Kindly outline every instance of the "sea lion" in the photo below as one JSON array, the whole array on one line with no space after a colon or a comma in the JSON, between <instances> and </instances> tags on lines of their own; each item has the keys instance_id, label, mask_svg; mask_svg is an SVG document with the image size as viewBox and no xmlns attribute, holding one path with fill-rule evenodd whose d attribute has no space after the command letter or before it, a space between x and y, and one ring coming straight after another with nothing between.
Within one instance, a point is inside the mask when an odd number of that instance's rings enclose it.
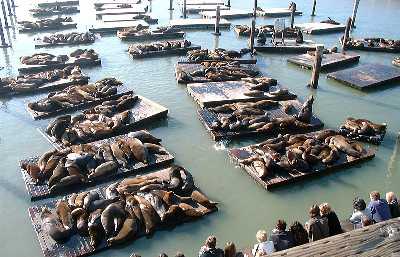
<instances>
[{"instance_id":1,"label":"sea lion","mask_svg":"<svg viewBox=\"0 0 400 257\"><path fill-rule=\"evenodd\" d=\"M164 219L164 224L168 224L173 225L179 223L180 220L185 217L185 214L183 210L176 204L177 205L171 205L168 210L165 214Z\"/></svg>"},{"instance_id":2,"label":"sea lion","mask_svg":"<svg viewBox=\"0 0 400 257\"><path fill-rule=\"evenodd\" d=\"M161 139L155 137L148 132L144 130L140 130L140 131L131 132L127 135L130 137L136 138L140 140L143 143L148 143L159 144L161 141Z\"/></svg>"},{"instance_id":3,"label":"sea lion","mask_svg":"<svg viewBox=\"0 0 400 257\"><path fill-rule=\"evenodd\" d=\"M81 236L87 236L88 234L88 213L82 208L75 208L71 213L71 214L74 218L76 221L76 225L78 232Z\"/></svg>"},{"instance_id":4,"label":"sea lion","mask_svg":"<svg viewBox=\"0 0 400 257\"><path fill-rule=\"evenodd\" d=\"M119 164L124 167L127 167L128 163L127 158L126 160L125 155L124 153L117 142L115 142L111 144L110 147L112 151L113 156L114 156Z\"/></svg>"},{"instance_id":5,"label":"sea lion","mask_svg":"<svg viewBox=\"0 0 400 257\"><path fill-rule=\"evenodd\" d=\"M327 165L334 163L334 162L340 158L340 154L338 150L335 146L331 146L331 151L330 151L328 156L323 159L322 162L323 163Z\"/></svg>"},{"instance_id":6,"label":"sea lion","mask_svg":"<svg viewBox=\"0 0 400 257\"><path fill-rule=\"evenodd\" d=\"M103 211L102 209L98 209L90 213L88 223L88 229L90 240L90 245L93 247L97 247L98 245L101 241L104 236L104 230L101 221L101 215Z\"/></svg>"},{"instance_id":7,"label":"sea lion","mask_svg":"<svg viewBox=\"0 0 400 257\"><path fill-rule=\"evenodd\" d=\"M48 160L42 172L45 177L49 177L51 176L53 171L57 166L59 162L62 157L60 155L54 154L48 159Z\"/></svg>"},{"instance_id":8,"label":"sea lion","mask_svg":"<svg viewBox=\"0 0 400 257\"><path fill-rule=\"evenodd\" d=\"M112 237L107 240L107 244L111 246L112 245L119 244L125 242L130 239L134 237L138 234L139 230L139 225L138 221L135 217L132 217L125 219L121 229L116 236Z\"/></svg>"},{"instance_id":9,"label":"sea lion","mask_svg":"<svg viewBox=\"0 0 400 257\"><path fill-rule=\"evenodd\" d=\"M324 141L325 141L326 138L337 134L337 132L333 130L329 129L325 129L317 132L315 132L314 136L317 140Z\"/></svg>"},{"instance_id":10,"label":"sea lion","mask_svg":"<svg viewBox=\"0 0 400 257\"><path fill-rule=\"evenodd\" d=\"M337 136L333 136L326 138L325 142L329 144L334 146L341 151L349 155L357 158L361 156L361 153L355 150L348 142L344 137L340 135L335 135Z\"/></svg>"},{"instance_id":11,"label":"sea lion","mask_svg":"<svg viewBox=\"0 0 400 257\"><path fill-rule=\"evenodd\" d=\"M113 198L111 199L101 199L92 201L88 207L88 212L91 212L98 209L103 209L105 208L112 203L116 202L119 199L117 198Z\"/></svg>"},{"instance_id":12,"label":"sea lion","mask_svg":"<svg viewBox=\"0 0 400 257\"><path fill-rule=\"evenodd\" d=\"M144 198L140 196L134 194L134 198L138 201L143 217L143 219L145 227L145 233L148 235L152 233L156 227L160 222L160 217L148 201Z\"/></svg>"},{"instance_id":13,"label":"sea lion","mask_svg":"<svg viewBox=\"0 0 400 257\"><path fill-rule=\"evenodd\" d=\"M101 223L107 236L114 236L118 230L118 226L115 224L114 219L124 219L126 214L125 211L119 203L112 203L105 208L101 215Z\"/></svg>"},{"instance_id":14,"label":"sea lion","mask_svg":"<svg viewBox=\"0 0 400 257\"><path fill-rule=\"evenodd\" d=\"M148 163L149 154L147 149L139 139L135 138L128 138L126 141L128 144L135 159L140 162L147 163Z\"/></svg>"},{"instance_id":15,"label":"sea lion","mask_svg":"<svg viewBox=\"0 0 400 257\"><path fill-rule=\"evenodd\" d=\"M106 188L105 194L106 192L106 199L111 199L117 197L118 197L119 194L116 188L118 187L119 183L120 182L115 182L111 184Z\"/></svg>"},{"instance_id":16,"label":"sea lion","mask_svg":"<svg viewBox=\"0 0 400 257\"><path fill-rule=\"evenodd\" d=\"M45 208L42 211L40 216L42 221L42 227L43 231L47 234L54 240L57 242L63 242L67 240L69 238L70 234L70 230L65 229L57 217L57 216L52 213L49 209Z\"/></svg>"},{"instance_id":17,"label":"sea lion","mask_svg":"<svg viewBox=\"0 0 400 257\"><path fill-rule=\"evenodd\" d=\"M191 195L191 198L198 203L205 207L209 209L215 209L217 204L216 202L213 202L209 200L206 196L199 191L198 190L194 190Z\"/></svg>"},{"instance_id":18,"label":"sea lion","mask_svg":"<svg viewBox=\"0 0 400 257\"><path fill-rule=\"evenodd\" d=\"M144 145L147 149L149 153L165 155L168 154L168 153L165 148L159 145L150 143L144 143Z\"/></svg>"},{"instance_id":19,"label":"sea lion","mask_svg":"<svg viewBox=\"0 0 400 257\"><path fill-rule=\"evenodd\" d=\"M182 210L186 216L194 218L196 218L204 216L207 212L208 211L201 211L196 209L192 206L186 203L181 203L178 205L181 210L182 208Z\"/></svg>"},{"instance_id":20,"label":"sea lion","mask_svg":"<svg viewBox=\"0 0 400 257\"><path fill-rule=\"evenodd\" d=\"M157 194L154 194L148 193L139 192L136 194L142 197L148 201L157 213L161 220L162 221L164 220L164 216L167 210L167 208L164 202Z\"/></svg>"},{"instance_id":21,"label":"sea lion","mask_svg":"<svg viewBox=\"0 0 400 257\"><path fill-rule=\"evenodd\" d=\"M21 162L21 168L27 172L34 181L36 184L42 177L41 171L39 167L39 166L33 163L25 162Z\"/></svg>"},{"instance_id":22,"label":"sea lion","mask_svg":"<svg viewBox=\"0 0 400 257\"><path fill-rule=\"evenodd\" d=\"M91 179L100 177L112 174L117 172L118 170L118 166L117 162L113 161L108 161L98 166L93 172L88 175L88 178Z\"/></svg>"},{"instance_id":23,"label":"sea lion","mask_svg":"<svg viewBox=\"0 0 400 257\"><path fill-rule=\"evenodd\" d=\"M59 182L51 187L50 190L52 192L58 191L64 188L83 183L84 179L84 177L83 176L75 175L70 175L72 176L67 176L62 178Z\"/></svg>"},{"instance_id":24,"label":"sea lion","mask_svg":"<svg viewBox=\"0 0 400 257\"><path fill-rule=\"evenodd\" d=\"M75 201L78 195L79 194L73 193L69 196L68 201L68 205L71 207L75 207Z\"/></svg>"},{"instance_id":25,"label":"sea lion","mask_svg":"<svg viewBox=\"0 0 400 257\"><path fill-rule=\"evenodd\" d=\"M126 196L125 203L125 211L129 214L128 216L133 218L134 217L137 219L140 229L143 228L144 230L144 220L142 212L140 208L140 206L139 202L135 199L134 195L129 194Z\"/></svg>"},{"instance_id":26,"label":"sea lion","mask_svg":"<svg viewBox=\"0 0 400 257\"><path fill-rule=\"evenodd\" d=\"M312 94L303 105L299 113L297 114L296 119L302 122L306 123L310 123L313 114L312 111L312 107L314 100L314 98Z\"/></svg>"},{"instance_id":27,"label":"sea lion","mask_svg":"<svg viewBox=\"0 0 400 257\"><path fill-rule=\"evenodd\" d=\"M112 152L110 145L106 144L103 144L100 148L99 150L101 151L103 157L106 162L115 161L115 159Z\"/></svg>"},{"instance_id":28,"label":"sea lion","mask_svg":"<svg viewBox=\"0 0 400 257\"><path fill-rule=\"evenodd\" d=\"M65 165L66 158L61 158L48 181L48 183L49 187L50 187L57 183L64 177L67 175L67 170L64 165Z\"/></svg>"},{"instance_id":29,"label":"sea lion","mask_svg":"<svg viewBox=\"0 0 400 257\"><path fill-rule=\"evenodd\" d=\"M72 216L71 214L71 210L68 205L67 201L63 200L61 200L57 202L56 207L56 212L61 221L62 224L66 230L68 230L72 228L73 224Z\"/></svg>"},{"instance_id":30,"label":"sea lion","mask_svg":"<svg viewBox=\"0 0 400 257\"><path fill-rule=\"evenodd\" d=\"M41 171L44 171L45 165L46 167L47 162L50 158L51 156L57 152L57 150L51 150L46 152L39 158L38 163L38 165Z\"/></svg>"},{"instance_id":31,"label":"sea lion","mask_svg":"<svg viewBox=\"0 0 400 257\"><path fill-rule=\"evenodd\" d=\"M74 201L74 206L77 207L83 207L84 201L84 199L89 192L81 192L77 194Z\"/></svg>"},{"instance_id":32,"label":"sea lion","mask_svg":"<svg viewBox=\"0 0 400 257\"><path fill-rule=\"evenodd\" d=\"M100 197L97 191L91 191L84 197L83 202L83 209L87 210L92 202L96 200L99 200L100 198Z\"/></svg>"}]
</instances>

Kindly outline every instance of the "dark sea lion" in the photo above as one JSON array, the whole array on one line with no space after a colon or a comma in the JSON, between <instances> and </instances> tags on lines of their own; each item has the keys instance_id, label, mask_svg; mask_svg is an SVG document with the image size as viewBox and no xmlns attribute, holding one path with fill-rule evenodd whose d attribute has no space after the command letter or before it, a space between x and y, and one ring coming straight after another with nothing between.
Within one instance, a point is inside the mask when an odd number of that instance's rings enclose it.
<instances>
[{"instance_id":1,"label":"dark sea lion","mask_svg":"<svg viewBox=\"0 0 400 257\"><path fill-rule=\"evenodd\" d=\"M117 140L119 148L123 151L125 158L128 160L134 159L134 157L131 151L129 146L126 142L122 140Z\"/></svg>"},{"instance_id":2,"label":"dark sea lion","mask_svg":"<svg viewBox=\"0 0 400 257\"><path fill-rule=\"evenodd\" d=\"M149 154L147 149L139 139L135 138L127 138L126 142L127 142L135 159L140 162L147 163L148 163Z\"/></svg>"},{"instance_id":3,"label":"dark sea lion","mask_svg":"<svg viewBox=\"0 0 400 257\"><path fill-rule=\"evenodd\" d=\"M70 125L70 120L69 120L60 119L56 121L54 125L51 129L50 134L51 135L58 140L60 140L62 135L63 135L65 131Z\"/></svg>"},{"instance_id":4,"label":"dark sea lion","mask_svg":"<svg viewBox=\"0 0 400 257\"><path fill-rule=\"evenodd\" d=\"M82 208L75 208L71 213L71 214L74 218L76 221L76 225L78 232L81 236L88 236L88 213Z\"/></svg>"},{"instance_id":5,"label":"dark sea lion","mask_svg":"<svg viewBox=\"0 0 400 257\"><path fill-rule=\"evenodd\" d=\"M334 146L332 146L328 156L326 156L323 160L322 158L322 163L328 165L333 163L340 158L340 154L338 149Z\"/></svg>"},{"instance_id":6,"label":"dark sea lion","mask_svg":"<svg viewBox=\"0 0 400 257\"><path fill-rule=\"evenodd\" d=\"M118 166L117 162L113 161L108 161L98 166L94 171L95 172L90 173L88 177L89 179L96 178L103 176L109 175L117 172L118 170Z\"/></svg>"},{"instance_id":7,"label":"dark sea lion","mask_svg":"<svg viewBox=\"0 0 400 257\"><path fill-rule=\"evenodd\" d=\"M38 163L39 169L43 171L46 165L48 160L49 160L51 156L57 152L57 150L51 150L46 152L39 158Z\"/></svg>"},{"instance_id":8,"label":"dark sea lion","mask_svg":"<svg viewBox=\"0 0 400 257\"><path fill-rule=\"evenodd\" d=\"M106 144L103 144L100 148L103 157L106 162L113 161L115 161L115 159L112 153L112 151L110 145Z\"/></svg>"},{"instance_id":9,"label":"dark sea lion","mask_svg":"<svg viewBox=\"0 0 400 257\"><path fill-rule=\"evenodd\" d=\"M112 151L113 156L115 157L118 163L122 166L126 167L128 164L128 162L126 158L124 153L117 142L115 142L111 144L110 147Z\"/></svg>"},{"instance_id":10,"label":"dark sea lion","mask_svg":"<svg viewBox=\"0 0 400 257\"><path fill-rule=\"evenodd\" d=\"M168 153L165 148L159 145L150 143L144 143L144 145L147 149L149 153L165 155L168 154Z\"/></svg>"},{"instance_id":11,"label":"dark sea lion","mask_svg":"<svg viewBox=\"0 0 400 257\"><path fill-rule=\"evenodd\" d=\"M96 200L99 200L100 198L100 197L97 191L91 191L84 197L83 202L83 209L87 210L92 202Z\"/></svg>"},{"instance_id":12,"label":"dark sea lion","mask_svg":"<svg viewBox=\"0 0 400 257\"><path fill-rule=\"evenodd\" d=\"M327 129L326 129L316 132L314 137L318 140L323 141L325 141L326 138L337 134L337 132L333 130Z\"/></svg>"},{"instance_id":13,"label":"dark sea lion","mask_svg":"<svg viewBox=\"0 0 400 257\"><path fill-rule=\"evenodd\" d=\"M61 120L69 121L71 120L71 116L69 115L64 115L59 117L58 117L49 123L47 127L46 128L45 132L50 135L52 135L51 132L54 126Z\"/></svg>"},{"instance_id":14,"label":"dark sea lion","mask_svg":"<svg viewBox=\"0 0 400 257\"><path fill-rule=\"evenodd\" d=\"M143 130L138 131L132 132L131 132L127 135L130 137L136 138L140 140L143 143L148 143L159 144L161 141L161 139L155 137L148 132Z\"/></svg>"},{"instance_id":15,"label":"dark sea lion","mask_svg":"<svg viewBox=\"0 0 400 257\"><path fill-rule=\"evenodd\" d=\"M61 223L57 217L57 216L52 213L49 209L45 208L44 208L41 213L42 227L43 231L51 237L51 238L57 242L63 242L67 240L69 238L70 234L70 230L66 230Z\"/></svg>"},{"instance_id":16,"label":"dark sea lion","mask_svg":"<svg viewBox=\"0 0 400 257\"><path fill-rule=\"evenodd\" d=\"M164 219L164 224L174 225L180 223L183 217L185 217L184 211L177 205L171 205L165 214Z\"/></svg>"},{"instance_id":17,"label":"dark sea lion","mask_svg":"<svg viewBox=\"0 0 400 257\"><path fill-rule=\"evenodd\" d=\"M139 225L138 221L135 217L131 217L126 219L125 220L121 229L116 236L112 237L107 240L108 245L113 245L123 243L133 238L138 234L139 230Z\"/></svg>"},{"instance_id":18,"label":"dark sea lion","mask_svg":"<svg viewBox=\"0 0 400 257\"><path fill-rule=\"evenodd\" d=\"M95 200L91 202L88 208L88 211L91 212L98 209L103 209L105 208L112 203L116 202L119 199L117 198L114 198L110 199L103 199Z\"/></svg>"},{"instance_id":19,"label":"dark sea lion","mask_svg":"<svg viewBox=\"0 0 400 257\"><path fill-rule=\"evenodd\" d=\"M133 195L138 202L142 213L145 226L145 233L149 235L153 232L156 227L160 222L160 217L148 201L142 197L137 195Z\"/></svg>"},{"instance_id":20,"label":"dark sea lion","mask_svg":"<svg viewBox=\"0 0 400 257\"><path fill-rule=\"evenodd\" d=\"M199 191L198 190L194 190L191 195L191 198L198 203L205 207L209 209L215 209L217 204L218 204L217 202L213 202L209 200L206 196Z\"/></svg>"},{"instance_id":21,"label":"dark sea lion","mask_svg":"<svg viewBox=\"0 0 400 257\"><path fill-rule=\"evenodd\" d=\"M61 221L62 224L66 230L68 230L72 228L73 224L72 216L71 214L71 210L68 205L67 201L63 200L61 200L57 202L56 207L56 212Z\"/></svg>"},{"instance_id":22,"label":"dark sea lion","mask_svg":"<svg viewBox=\"0 0 400 257\"><path fill-rule=\"evenodd\" d=\"M51 187L50 190L52 192L58 191L64 188L72 186L83 183L84 179L84 177L83 176L73 175L72 176L68 176L64 177L56 184Z\"/></svg>"},{"instance_id":23,"label":"dark sea lion","mask_svg":"<svg viewBox=\"0 0 400 257\"><path fill-rule=\"evenodd\" d=\"M123 218L125 218L126 214L125 211L119 203L112 203L105 208L101 215L101 223L107 236L113 236L115 235L117 231L117 227L114 221L114 219Z\"/></svg>"},{"instance_id":24,"label":"dark sea lion","mask_svg":"<svg viewBox=\"0 0 400 257\"><path fill-rule=\"evenodd\" d=\"M53 171L53 173L49 179L48 182L49 187L50 187L57 183L64 177L67 175L67 170L64 165L65 165L65 158L61 158L56 167Z\"/></svg>"},{"instance_id":25,"label":"dark sea lion","mask_svg":"<svg viewBox=\"0 0 400 257\"><path fill-rule=\"evenodd\" d=\"M97 247L103 238L105 233L101 222L101 215L103 211L102 209L98 209L90 213L88 223L88 229L90 240L90 245L94 247Z\"/></svg>"},{"instance_id":26,"label":"dark sea lion","mask_svg":"<svg viewBox=\"0 0 400 257\"><path fill-rule=\"evenodd\" d=\"M310 123L313 114L312 111L312 107L314 100L313 96L311 95L303 105L300 111L296 117L297 119L298 120L305 123Z\"/></svg>"}]
</instances>

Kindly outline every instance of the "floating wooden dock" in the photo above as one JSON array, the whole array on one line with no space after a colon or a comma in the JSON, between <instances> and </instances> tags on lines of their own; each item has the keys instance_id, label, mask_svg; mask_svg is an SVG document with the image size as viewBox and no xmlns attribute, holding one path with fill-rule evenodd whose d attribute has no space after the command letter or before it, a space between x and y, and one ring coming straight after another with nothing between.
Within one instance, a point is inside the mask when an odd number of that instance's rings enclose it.
<instances>
[{"instance_id":1,"label":"floating wooden dock","mask_svg":"<svg viewBox=\"0 0 400 257\"><path fill-rule=\"evenodd\" d=\"M327 77L336 80L349 86L361 90L365 90L375 88L382 85L395 81L400 80L400 69L393 67L385 65L379 64L365 64L355 67L340 71L333 72L328 74Z\"/></svg>"},{"instance_id":2,"label":"floating wooden dock","mask_svg":"<svg viewBox=\"0 0 400 257\"><path fill-rule=\"evenodd\" d=\"M178 62L178 64L198 64L206 62L236 62L240 64L255 64L257 63L257 59L233 58L234 59L224 60L215 60L211 59L195 61L190 60L189 61L187 57L182 57Z\"/></svg>"},{"instance_id":3,"label":"floating wooden dock","mask_svg":"<svg viewBox=\"0 0 400 257\"><path fill-rule=\"evenodd\" d=\"M27 28L21 27L17 30L21 33L34 33L44 31L52 31L65 30L78 27L77 26L77 23L71 22L63 22L61 25L57 26L48 27L34 28Z\"/></svg>"},{"instance_id":4,"label":"floating wooden dock","mask_svg":"<svg viewBox=\"0 0 400 257\"><path fill-rule=\"evenodd\" d=\"M198 18L200 19L175 19L170 21L168 24L174 28L185 30L186 29L214 29L215 27L215 19L204 19ZM220 19L220 28L223 29L229 29L231 24L228 20L224 19Z\"/></svg>"},{"instance_id":5,"label":"floating wooden dock","mask_svg":"<svg viewBox=\"0 0 400 257\"><path fill-rule=\"evenodd\" d=\"M94 40L90 40L86 42L74 42L76 41L71 42L53 43L46 43L41 40L35 40L35 48L47 48L58 47L74 45L89 45L94 43L96 41Z\"/></svg>"},{"instance_id":6,"label":"floating wooden dock","mask_svg":"<svg viewBox=\"0 0 400 257\"><path fill-rule=\"evenodd\" d=\"M139 99L137 103L130 109L131 115L129 121L119 129L112 134L92 135L88 135L84 144L103 139L113 136L121 135L137 129L143 126L152 122L158 121L166 118L168 113L168 109L163 106L144 97L139 95ZM58 150L60 150L68 146L45 132L46 129L40 129L41 134Z\"/></svg>"},{"instance_id":7,"label":"floating wooden dock","mask_svg":"<svg viewBox=\"0 0 400 257\"><path fill-rule=\"evenodd\" d=\"M157 18L149 17L145 17L141 15L133 14L125 14L121 15L103 15L101 18L102 21L106 23L109 22L129 21L139 20L143 20L149 24L156 24L158 23L158 19Z\"/></svg>"},{"instance_id":8,"label":"floating wooden dock","mask_svg":"<svg viewBox=\"0 0 400 257\"><path fill-rule=\"evenodd\" d=\"M133 7L129 8L111 9L106 9L101 11L97 11L96 14L96 16L109 15L114 15L133 14L145 14L147 9L142 6L138 6L134 8Z\"/></svg>"},{"instance_id":9,"label":"floating wooden dock","mask_svg":"<svg viewBox=\"0 0 400 257\"><path fill-rule=\"evenodd\" d=\"M342 32L345 30L346 26L342 24L337 25L328 23L312 22L313 23L309 23L295 24L295 27L300 29L304 32L308 34L318 34L331 33Z\"/></svg>"},{"instance_id":10,"label":"floating wooden dock","mask_svg":"<svg viewBox=\"0 0 400 257\"><path fill-rule=\"evenodd\" d=\"M106 5L115 5L128 4L133 5L138 4L142 1L140 0L97 0L93 2L95 7Z\"/></svg>"},{"instance_id":11,"label":"floating wooden dock","mask_svg":"<svg viewBox=\"0 0 400 257\"><path fill-rule=\"evenodd\" d=\"M307 172L301 172L293 169L290 173L285 171L276 172L275 174L267 175L267 177L263 179L259 178L253 166L241 164L240 161L248 158L254 155L253 150L258 145L252 145L246 147L230 149L228 153L234 163L239 166L259 184L266 190L270 190L276 187L295 183L296 182L318 176L326 175L335 171L341 170L367 160L372 159L375 155L375 150L369 149L370 148L365 149L360 158L350 157L340 151L340 158L334 164L327 166L321 163L311 166L311 170Z\"/></svg>"},{"instance_id":12,"label":"floating wooden dock","mask_svg":"<svg viewBox=\"0 0 400 257\"><path fill-rule=\"evenodd\" d=\"M263 11L257 11L257 15L259 16L270 17L286 17L291 15L291 10L288 8L268 8ZM296 10L294 14L297 16L302 15L302 12L298 10Z\"/></svg>"},{"instance_id":13,"label":"floating wooden dock","mask_svg":"<svg viewBox=\"0 0 400 257\"><path fill-rule=\"evenodd\" d=\"M91 246L89 237L83 237L76 233L72 235L66 243L57 243L44 231L46 231L42 226L41 213L44 208L47 208L55 214L57 199L43 204L30 207L28 211L32 224L40 245L44 257L64 256L75 257L88 256L110 248L105 239L97 246L95 248ZM155 231L164 230L170 230L177 225L189 222L195 221L197 218L186 216L186 215L176 221L175 224L170 224L160 223L155 229ZM168 168L163 170L157 171L140 177L145 178L155 177L160 180L169 180L169 172ZM207 215L218 210L218 208L208 209L196 202L189 203L194 209ZM99 187L94 189L99 195L101 199L106 199L105 191L108 185L107 186ZM145 236L144 233L141 233L134 239ZM195 187L194 190L202 191L199 188ZM134 241L133 239L125 243L128 243ZM67 200L72 196L66 196ZM117 249L121 247L117 245Z\"/></svg>"},{"instance_id":14,"label":"floating wooden dock","mask_svg":"<svg viewBox=\"0 0 400 257\"><path fill-rule=\"evenodd\" d=\"M205 69L205 67L200 63L190 63L178 62L175 68L175 73L178 84L179 83L185 84L198 83L212 82L213 81L205 77L193 77L193 81L183 81L179 79L179 74L183 72L189 74L193 72L198 70ZM247 70L254 71L258 73L259 76L259 72L257 66L252 64L242 64L238 67L234 67L238 70L246 71ZM223 79L219 81L229 81ZM236 79L240 81L240 78ZM233 79L228 79L231 80Z\"/></svg>"},{"instance_id":15,"label":"floating wooden dock","mask_svg":"<svg viewBox=\"0 0 400 257\"><path fill-rule=\"evenodd\" d=\"M89 79L89 77L87 76L83 76L80 80L61 79L53 82L47 83L35 88L26 89L18 91L14 90L4 91L6 92L0 92L0 98L3 97L8 97L24 95L32 95L41 93L54 91L66 88L67 87L73 85L80 85L87 84Z\"/></svg>"},{"instance_id":16,"label":"floating wooden dock","mask_svg":"<svg viewBox=\"0 0 400 257\"><path fill-rule=\"evenodd\" d=\"M362 41L365 39L355 39L349 38L345 47L345 49L358 50L362 51L377 52L396 53L400 53L400 47L394 48L396 47L384 47L370 46L362 44L363 45L357 45L351 44L351 40ZM339 40L342 45L342 38Z\"/></svg>"},{"instance_id":17,"label":"floating wooden dock","mask_svg":"<svg viewBox=\"0 0 400 257\"><path fill-rule=\"evenodd\" d=\"M186 5L225 5L225 1L223 0L186 0ZM180 4L182 5L183 4L183 0L180 0Z\"/></svg>"},{"instance_id":18,"label":"floating wooden dock","mask_svg":"<svg viewBox=\"0 0 400 257\"><path fill-rule=\"evenodd\" d=\"M198 113L200 121L202 122L206 129L210 134L213 140L216 141L227 139L260 135L267 136L268 138L273 137L282 132L278 132L274 134L253 130L243 130L231 131L217 130L213 129L212 124L217 121L223 116L227 117L227 114L216 113L210 109L206 108L198 109L197 113ZM271 119L276 118L280 118L289 117L289 115L284 112L281 105L267 111L270 115ZM310 129L306 131L300 131L306 133L306 132L315 131L321 129L324 125L320 119L315 116L313 116L310 123L312 125ZM293 113L298 113L301 108L302 104L299 100L288 100L283 102L292 104L295 110ZM284 133L292 133L295 131L284 131Z\"/></svg>"},{"instance_id":19,"label":"floating wooden dock","mask_svg":"<svg viewBox=\"0 0 400 257\"><path fill-rule=\"evenodd\" d=\"M246 96L245 93L251 92L250 88L247 86L246 82L242 81L227 81L225 82L215 82L199 83L189 84L187 87L188 92L198 104L202 107L211 107L230 103L241 102L253 102L261 100L285 100L292 99L296 98L296 95L289 93L289 95L280 97L269 95L271 94L266 93L262 96ZM270 86L270 92L283 87L278 84L277 86Z\"/></svg>"},{"instance_id":20,"label":"floating wooden dock","mask_svg":"<svg viewBox=\"0 0 400 257\"><path fill-rule=\"evenodd\" d=\"M54 69L62 69L68 66L74 65L75 66L85 67L89 67L101 65L101 60L100 58L96 60L86 60L88 59L81 60L73 58L70 58L70 60L64 63L60 63L45 65L25 65L23 64L19 66L18 71L22 74L27 74L37 72L46 71Z\"/></svg>"},{"instance_id":21,"label":"floating wooden dock","mask_svg":"<svg viewBox=\"0 0 400 257\"><path fill-rule=\"evenodd\" d=\"M217 7L218 6L220 7L220 10L228 10L231 8L229 7L224 5L187 5L186 9L187 13L191 13L196 14L200 12L207 11L216 11Z\"/></svg>"},{"instance_id":22,"label":"floating wooden dock","mask_svg":"<svg viewBox=\"0 0 400 257\"><path fill-rule=\"evenodd\" d=\"M75 14L80 12L80 11L77 7L73 8L75 7L72 8L63 10L54 10L48 11L44 10L40 12L33 12L31 11L33 17L38 17L55 16L69 14Z\"/></svg>"},{"instance_id":23,"label":"floating wooden dock","mask_svg":"<svg viewBox=\"0 0 400 257\"><path fill-rule=\"evenodd\" d=\"M150 27L148 23L142 20L134 20L132 21L128 21L108 22L99 22L93 25L92 28L89 28L89 31L95 33L99 33L103 34L110 33L116 33L118 30L131 27L135 27L139 25L139 23L142 27L146 28Z\"/></svg>"},{"instance_id":24,"label":"floating wooden dock","mask_svg":"<svg viewBox=\"0 0 400 257\"><path fill-rule=\"evenodd\" d=\"M398 67L400 67L400 57L397 57L393 59L392 64Z\"/></svg>"},{"instance_id":25,"label":"floating wooden dock","mask_svg":"<svg viewBox=\"0 0 400 257\"><path fill-rule=\"evenodd\" d=\"M226 19L243 18L250 17L253 15L252 11L241 10L237 9L229 9L227 10L221 10L220 13L220 17ZM210 19L215 19L216 15L216 12L214 11L202 11L199 13L203 18Z\"/></svg>"},{"instance_id":26,"label":"floating wooden dock","mask_svg":"<svg viewBox=\"0 0 400 257\"><path fill-rule=\"evenodd\" d=\"M51 112L41 112L35 111L30 108L27 106L26 108L28 112L29 112L33 119L37 120L40 119L44 119L63 114L88 108L102 103L105 101L118 99L120 97L124 95L130 95L134 92L130 91L125 91L127 92L120 92L116 94L100 98L98 98L92 101L83 102L72 106L70 107L64 107L60 109L57 109ZM119 91L123 91L125 90L121 90Z\"/></svg>"},{"instance_id":27,"label":"floating wooden dock","mask_svg":"<svg viewBox=\"0 0 400 257\"><path fill-rule=\"evenodd\" d=\"M164 33L152 32L150 33L152 34L143 34L137 33L139 34L129 35L128 36L122 35L118 30L117 34L118 38L119 38L123 41L137 41L154 40L173 39L178 38L182 38L185 36L185 32L181 31Z\"/></svg>"},{"instance_id":28,"label":"floating wooden dock","mask_svg":"<svg viewBox=\"0 0 400 257\"><path fill-rule=\"evenodd\" d=\"M28 193L32 201L47 198L58 195L64 195L69 192L77 191L79 189L83 189L109 181L129 176L134 174L143 173L143 172L166 166L174 161L174 157L169 153L163 155L159 154L150 154L149 160L150 161L146 164L139 162L133 162L129 163L127 167L119 167L117 172L110 175L89 179L81 184L76 185L70 188L66 189L62 192L56 191L50 191L50 188L48 184L48 180L41 184L36 184L25 170L21 169L22 176ZM99 146L105 143L111 143L118 139L123 139L129 137L126 135L122 135L94 142L87 144L90 145ZM35 162L39 159L39 155L22 161L20 162L27 162L31 163Z\"/></svg>"},{"instance_id":29,"label":"floating wooden dock","mask_svg":"<svg viewBox=\"0 0 400 257\"><path fill-rule=\"evenodd\" d=\"M75 0L59 1L55 1L49 0L51 1L39 1L41 2L37 3L38 7L43 8L53 7L60 6L70 6L79 5L79 0Z\"/></svg>"},{"instance_id":30,"label":"floating wooden dock","mask_svg":"<svg viewBox=\"0 0 400 257\"><path fill-rule=\"evenodd\" d=\"M302 43L296 43L295 40L290 39L286 39L284 44L273 44L270 42L268 42L264 45L258 45L254 47L255 50L259 52L274 53L306 53L309 51L315 51L316 49L316 45L313 41L307 40L306 40Z\"/></svg>"},{"instance_id":31,"label":"floating wooden dock","mask_svg":"<svg viewBox=\"0 0 400 257\"><path fill-rule=\"evenodd\" d=\"M189 51L201 49L201 46L198 46L192 45L188 47L187 47L171 49L156 51L152 51L144 52L140 54L133 54L129 53L132 58L135 59L139 59L153 57L171 56L178 55L184 55Z\"/></svg>"},{"instance_id":32,"label":"floating wooden dock","mask_svg":"<svg viewBox=\"0 0 400 257\"><path fill-rule=\"evenodd\" d=\"M358 63L361 56L347 53L344 54L340 53L326 53L328 54L323 54L321 66L321 71L325 71L330 69L344 67L342 66L347 66L350 64ZM294 56L287 59L288 62L295 64L307 69L312 69L314 63L315 57L309 54L301 54L303 55Z\"/></svg>"}]
</instances>

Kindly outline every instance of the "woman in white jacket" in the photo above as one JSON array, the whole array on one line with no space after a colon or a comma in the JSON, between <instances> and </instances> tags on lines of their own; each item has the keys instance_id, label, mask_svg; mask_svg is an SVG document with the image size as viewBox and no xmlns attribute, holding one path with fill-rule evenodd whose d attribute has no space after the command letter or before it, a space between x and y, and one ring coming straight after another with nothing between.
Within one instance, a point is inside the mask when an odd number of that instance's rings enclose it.
<instances>
[{"instance_id":1,"label":"woman in white jacket","mask_svg":"<svg viewBox=\"0 0 400 257\"><path fill-rule=\"evenodd\" d=\"M257 257L267 255L272 253L276 251L275 250L274 245L272 241L268 241L268 236L266 231L264 230L259 230L256 235L256 240L257 238L258 243L253 246L252 252L253 256Z\"/></svg>"}]
</instances>

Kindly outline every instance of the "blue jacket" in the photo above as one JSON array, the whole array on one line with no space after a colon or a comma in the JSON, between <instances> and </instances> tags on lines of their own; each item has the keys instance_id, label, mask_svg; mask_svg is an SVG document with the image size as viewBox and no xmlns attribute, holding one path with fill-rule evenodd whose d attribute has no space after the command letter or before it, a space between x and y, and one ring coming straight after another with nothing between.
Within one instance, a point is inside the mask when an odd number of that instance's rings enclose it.
<instances>
[{"instance_id":1,"label":"blue jacket","mask_svg":"<svg viewBox=\"0 0 400 257\"><path fill-rule=\"evenodd\" d=\"M372 201L368 204L368 209L370 210L371 214L372 217L375 222L379 222L387 220L391 218L391 215L389 206L386 200L382 199L378 199L380 200Z\"/></svg>"}]
</instances>

